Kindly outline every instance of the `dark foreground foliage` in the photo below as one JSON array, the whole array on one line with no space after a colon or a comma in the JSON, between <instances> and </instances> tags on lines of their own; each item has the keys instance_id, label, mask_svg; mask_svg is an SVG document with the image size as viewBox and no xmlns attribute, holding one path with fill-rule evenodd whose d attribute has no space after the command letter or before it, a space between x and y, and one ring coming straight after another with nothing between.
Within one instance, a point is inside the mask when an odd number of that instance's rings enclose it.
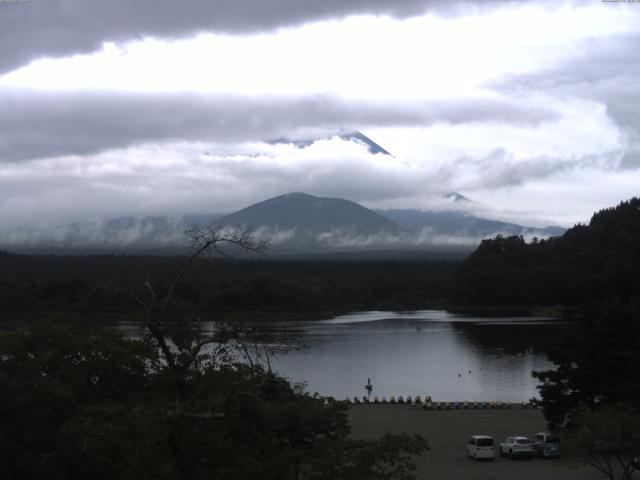
<instances>
[{"instance_id":1,"label":"dark foreground foliage","mask_svg":"<svg viewBox=\"0 0 640 480\"><path fill-rule=\"evenodd\" d=\"M217 346L214 354L202 354L193 362L183 362L181 368L168 368L155 343L146 340L130 340L113 331L94 331L56 324L35 324L29 332L3 334L0 338L0 477L10 480L66 479L218 479L412 479L412 457L428 448L425 439L403 435L387 435L376 441L350 440L345 404L313 398L257 364L235 362L232 353L234 342Z\"/></svg>"},{"instance_id":2,"label":"dark foreground foliage","mask_svg":"<svg viewBox=\"0 0 640 480\"><path fill-rule=\"evenodd\" d=\"M574 417L574 428L565 431L565 451L569 451L569 456L587 463L598 471L609 480L636 480L639 462L638 453L640 449L640 412L637 407L624 403L606 404L595 410L584 410Z\"/></svg>"},{"instance_id":3,"label":"dark foreground foliage","mask_svg":"<svg viewBox=\"0 0 640 480\"><path fill-rule=\"evenodd\" d=\"M549 358L558 367L553 370L533 373L542 383L540 390L543 400L544 413L552 428L564 427L572 429L583 411L596 411L607 406L624 404L640 413L640 304L605 303L585 310L581 321L571 326L547 351Z\"/></svg>"}]
</instances>

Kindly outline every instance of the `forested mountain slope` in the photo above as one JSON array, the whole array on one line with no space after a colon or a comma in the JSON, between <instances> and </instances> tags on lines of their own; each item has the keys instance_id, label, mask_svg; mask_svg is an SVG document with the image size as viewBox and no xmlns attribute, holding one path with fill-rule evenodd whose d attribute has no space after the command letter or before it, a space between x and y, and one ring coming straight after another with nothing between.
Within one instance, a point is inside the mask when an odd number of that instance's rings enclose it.
<instances>
[{"instance_id":1,"label":"forested mountain slope","mask_svg":"<svg viewBox=\"0 0 640 480\"><path fill-rule=\"evenodd\" d=\"M588 225L576 225L560 237L526 243L522 237L499 237L483 241L476 251L462 263L456 278L453 294L453 303L460 305L576 305L608 299L615 299L626 303L640 296L640 198L635 197L614 207L602 210L593 215Z\"/></svg>"}]
</instances>

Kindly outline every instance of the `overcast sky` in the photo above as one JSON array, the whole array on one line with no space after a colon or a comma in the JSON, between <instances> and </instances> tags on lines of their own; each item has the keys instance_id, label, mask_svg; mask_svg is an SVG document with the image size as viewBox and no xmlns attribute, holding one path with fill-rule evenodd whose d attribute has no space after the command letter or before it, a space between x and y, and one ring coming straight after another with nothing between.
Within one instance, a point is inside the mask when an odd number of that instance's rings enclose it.
<instances>
[{"instance_id":1,"label":"overcast sky","mask_svg":"<svg viewBox=\"0 0 640 480\"><path fill-rule=\"evenodd\" d=\"M485 1L473 3L439 0L180 0L0 0L0 216L3 228L122 216L229 212L265 198L293 191L347 198L375 208L446 208L440 196L454 190L478 202L477 211L492 217L536 225L557 224L567 226L588 220L593 211L640 194L640 2ZM335 135L358 129L394 155L371 154L366 147ZM305 148L268 141L280 138L318 140Z\"/></svg>"}]
</instances>

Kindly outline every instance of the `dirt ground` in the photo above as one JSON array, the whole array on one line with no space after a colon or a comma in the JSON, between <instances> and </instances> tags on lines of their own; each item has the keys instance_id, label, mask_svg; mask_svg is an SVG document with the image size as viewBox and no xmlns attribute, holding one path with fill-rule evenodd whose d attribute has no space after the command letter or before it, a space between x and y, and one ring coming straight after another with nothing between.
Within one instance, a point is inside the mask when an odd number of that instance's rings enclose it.
<instances>
[{"instance_id":1,"label":"dirt ground","mask_svg":"<svg viewBox=\"0 0 640 480\"><path fill-rule=\"evenodd\" d=\"M433 480L514 480L596 480L604 478L592 467L578 467L560 459L511 460L497 455L494 461L474 462L466 457L466 444L471 434L485 434L493 436L497 445L508 436L515 435L531 436L535 433L547 430L542 411L517 409L505 410L456 410L428 411L407 405L369 405L351 405L349 416L352 427L352 438L374 438L388 431L392 433L419 433L428 439L431 449L416 460L418 478Z\"/></svg>"}]
</instances>

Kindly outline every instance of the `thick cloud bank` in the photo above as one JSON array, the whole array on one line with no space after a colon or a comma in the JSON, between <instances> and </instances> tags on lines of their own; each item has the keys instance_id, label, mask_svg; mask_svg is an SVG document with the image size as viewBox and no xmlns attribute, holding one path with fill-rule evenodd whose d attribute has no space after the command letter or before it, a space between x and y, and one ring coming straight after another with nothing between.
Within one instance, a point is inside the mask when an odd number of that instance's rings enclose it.
<instances>
[{"instance_id":1,"label":"thick cloud bank","mask_svg":"<svg viewBox=\"0 0 640 480\"><path fill-rule=\"evenodd\" d=\"M348 101L327 96L289 97L257 97L188 93L168 93L134 94L106 92L52 92L5 88L0 90L0 127L2 134L0 145L0 161L11 162L28 159L69 155L82 155L149 142L186 141L241 142L267 140L285 136L301 136L371 127L428 125L438 122L454 124L472 122L503 122L513 124L535 125L558 117L552 110L498 100L476 98L426 101L406 103L398 102Z\"/></svg>"},{"instance_id":2,"label":"thick cloud bank","mask_svg":"<svg viewBox=\"0 0 640 480\"><path fill-rule=\"evenodd\" d=\"M166 38L184 37L206 31L233 33L261 32L308 22L342 17L357 14L387 15L401 17L421 14L428 11L449 12L478 9L510 1L454 2L442 0L405 0L398 2L383 0L194 0L169 1L147 0L30 0L23 2L0 2L0 72L10 71L34 59L44 57L58 57L94 51L107 41L126 41L147 36Z\"/></svg>"},{"instance_id":3,"label":"thick cloud bank","mask_svg":"<svg viewBox=\"0 0 640 480\"><path fill-rule=\"evenodd\" d=\"M591 2L586 8L574 2L476 2L352 0L260 0L163 2L148 0L32 0L0 3L0 216L5 227L52 225L114 217L226 212L291 190L351 199L372 208L432 208L436 195L455 190L497 209L491 217L539 226L587 221L592 212L638 193L640 178L640 103L639 9L633 4ZM359 129L395 156L377 155L339 135ZM306 148L269 142L282 138L293 140ZM33 61L49 55L58 59Z\"/></svg>"},{"instance_id":4,"label":"thick cloud bank","mask_svg":"<svg viewBox=\"0 0 640 480\"><path fill-rule=\"evenodd\" d=\"M588 40L580 43L576 55L559 64L535 73L511 76L496 82L494 87L510 95L526 96L541 92L548 96L561 99L572 98L605 104L607 113L621 129L630 148L627 158L628 166L640 166L636 159L640 148L640 49L634 47L640 44L640 32L633 32L596 41Z\"/></svg>"}]
</instances>

